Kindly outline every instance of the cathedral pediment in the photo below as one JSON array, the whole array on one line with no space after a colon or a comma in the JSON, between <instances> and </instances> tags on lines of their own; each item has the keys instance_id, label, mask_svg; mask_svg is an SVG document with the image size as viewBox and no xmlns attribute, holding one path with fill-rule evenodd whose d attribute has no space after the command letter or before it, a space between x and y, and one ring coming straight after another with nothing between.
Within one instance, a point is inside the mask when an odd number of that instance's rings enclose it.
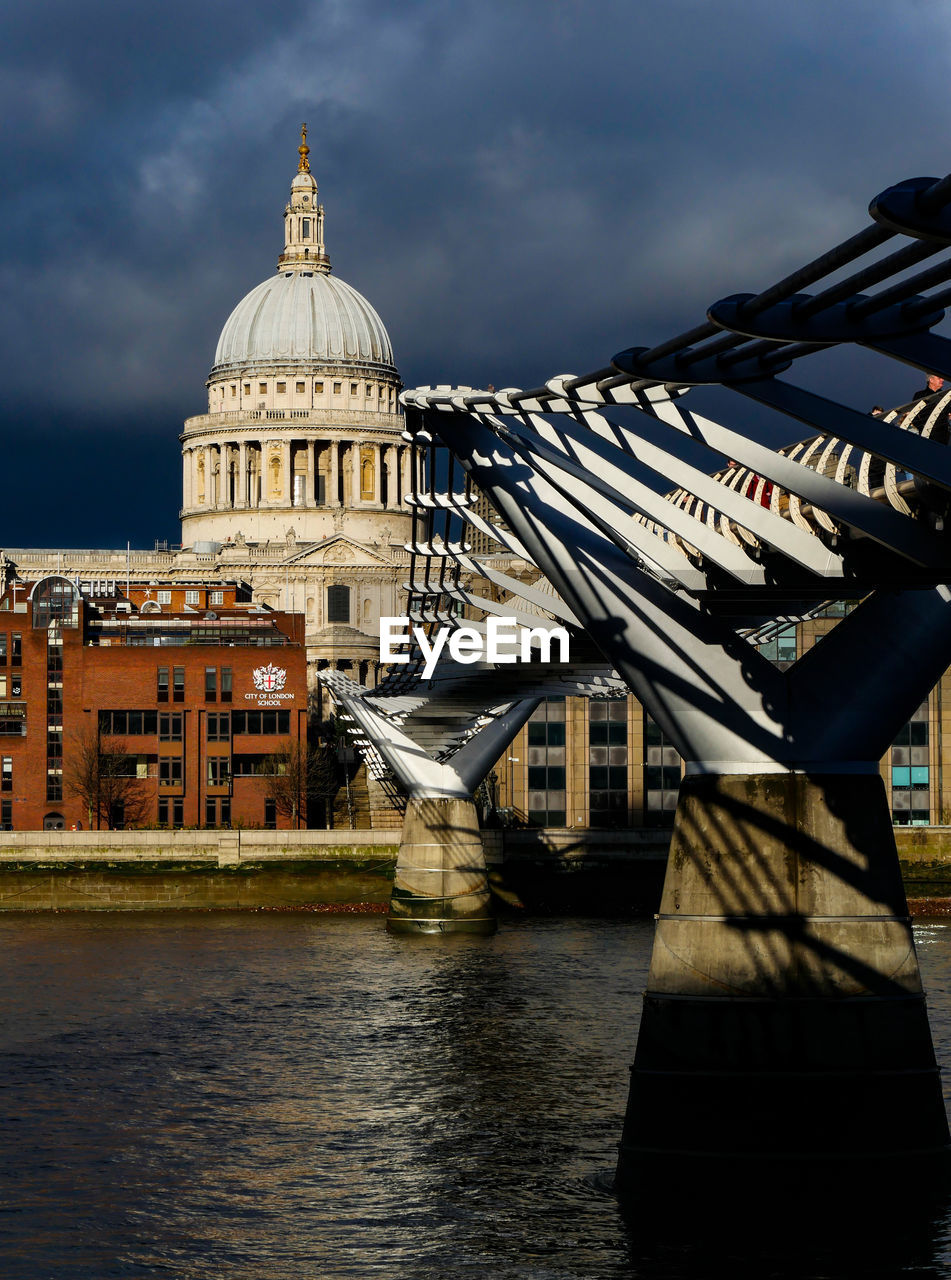
<instances>
[{"instance_id":1,"label":"cathedral pediment","mask_svg":"<svg viewBox=\"0 0 951 1280\"><path fill-rule=\"evenodd\" d=\"M350 565L356 567L393 567L393 561L379 550L358 542L344 535L338 535L314 545L294 556L291 562L296 565Z\"/></svg>"}]
</instances>

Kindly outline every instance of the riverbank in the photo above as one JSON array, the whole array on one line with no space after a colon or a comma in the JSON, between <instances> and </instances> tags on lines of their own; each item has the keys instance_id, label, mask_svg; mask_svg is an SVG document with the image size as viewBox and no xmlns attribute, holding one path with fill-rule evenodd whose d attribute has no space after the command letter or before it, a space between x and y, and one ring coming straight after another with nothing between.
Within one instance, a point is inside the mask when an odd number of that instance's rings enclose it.
<instances>
[{"instance_id":1,"label":"riverbank","mask_svg":"<svg viewBox=\"0 0 951 1280\"><path fill-rule=\"evenodd\" d=\"M226 909L384 910L389 898L398 850L398 834L392 830L273 831L235 830L95 832L0 832L0 911ZM654 913L659 903L670 833L656 829L594 830L518 829L483 832L491 885L501 906L555 914L634 915ZM900 862L912 915L951 916L951 827L896 829Z\"/></svg>"}]
</instances>

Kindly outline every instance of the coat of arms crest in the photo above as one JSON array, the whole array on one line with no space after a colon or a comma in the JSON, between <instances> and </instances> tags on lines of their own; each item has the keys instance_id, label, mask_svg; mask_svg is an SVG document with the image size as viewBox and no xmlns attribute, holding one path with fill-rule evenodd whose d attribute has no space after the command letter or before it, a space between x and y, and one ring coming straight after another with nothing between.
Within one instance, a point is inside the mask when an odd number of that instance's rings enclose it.
<instances>
[{"instance_id":1,"label":"coat of arms crest","mask_svg":"<svg viewBox=\"0 0 951 1280\"><path fill-rule=\"evenodd\" d=\"M278 692L284 688L287 674L286 670L271 664L253 669L252 675L256 689L268 693Z\"/></svg>"}]
</instances>

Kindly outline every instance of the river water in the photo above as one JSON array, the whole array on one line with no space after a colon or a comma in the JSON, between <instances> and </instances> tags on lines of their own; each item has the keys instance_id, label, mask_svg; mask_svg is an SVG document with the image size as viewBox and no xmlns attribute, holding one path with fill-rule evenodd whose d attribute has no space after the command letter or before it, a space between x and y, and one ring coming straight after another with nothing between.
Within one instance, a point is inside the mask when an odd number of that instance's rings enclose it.
<instances>
[{"instance_id":1,"label":"river water","mask_svg":"<svg viewBox=\"0 0 951 1280\"><path fill-rule=\"evenodd\" d=\"M602 1184L613 1168L653 930L652 921L523 918L505 922L495 939L400 939L385 934L382 917L268 913L30 915L0 917L4 970L0 1056L0 1275L5 1280L108 1280L112 1277L250 1280L320 1280L324 1277L509 1280L598 1280L610 1277L951 1276L951 1210L942 1203L910 1222L898 1221L883 1242L879 1218L852 1220L826 1251L802 1252L794 1223L787 1238L753 1245L741 1211L725 1236L707 1246L687 1233L659 1235L623 1216ZM951 1067L951 923L920 922L916 931L940 1060ZM699 1188L670 1187L687 1219Z\"/></svg>"}]
</instances>

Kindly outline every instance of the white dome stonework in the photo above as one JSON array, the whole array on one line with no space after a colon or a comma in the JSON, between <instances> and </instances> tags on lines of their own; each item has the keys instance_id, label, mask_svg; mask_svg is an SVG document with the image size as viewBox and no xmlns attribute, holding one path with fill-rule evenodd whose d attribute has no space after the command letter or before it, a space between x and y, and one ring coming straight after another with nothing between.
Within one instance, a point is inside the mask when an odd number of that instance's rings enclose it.
<instances>
[{"instance_id":1,"label":"white dome stonework","mask_svg":"<svg viewBox=\"0 0 951 1280\"><path fill-rule=\"evenodd\" d=\"M396 377L391 340L373 305L349 285L325 271L301 270L285 271L259 284L236 306L224 326L217 346L211 380L227 377L231 372L253 371L263 364L308 363L381 366Z\"/></svg>"},{"instance_id":2,"label":"white dome stonework","mask_svg":"<svg viewBox=\"0 0 951 1280\"><path fill-rule=\"evenodd\" d=\"M184 546L258 547L255 555L273 556L281 544L295 565L301 565L302 546L322 544L345 537L349 544L381 549L380 571L396 577L395 566L412 523L403 500L410 487L411 453L402 436L401 385L388 332L373 306L349 284L332 276L324 239L324 212L309 164L305 131L300 149L300 161L284 211L284 245L275 274L244 295L223 326L208 379L208 412L187 419L182 437L183 467L182 537ZM350 622L373 627L383 601L362 599ZM325 624L316 596L308 623ZM353 553L338 547L340 571Z\"/></svg>"}]
</instances>

